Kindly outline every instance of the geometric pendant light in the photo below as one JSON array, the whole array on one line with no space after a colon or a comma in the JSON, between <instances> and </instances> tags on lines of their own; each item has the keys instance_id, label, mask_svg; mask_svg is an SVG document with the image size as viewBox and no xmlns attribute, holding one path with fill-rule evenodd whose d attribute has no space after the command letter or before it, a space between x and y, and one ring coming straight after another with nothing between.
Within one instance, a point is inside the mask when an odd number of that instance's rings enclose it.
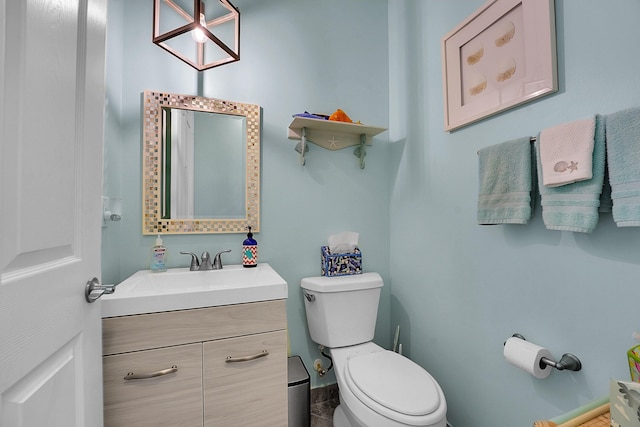
<instances>
[{"instance_id":1,"label":"geometric pendant light","mask_svg":"<svg viewBox=\"0 0 640 427\"><path fill-rule=\"evenodd\" d=\"M153 37L153 42L193 67L200 71L240 60L240 11L227 0L154 0Z\"/></svg>"}]
</instances>

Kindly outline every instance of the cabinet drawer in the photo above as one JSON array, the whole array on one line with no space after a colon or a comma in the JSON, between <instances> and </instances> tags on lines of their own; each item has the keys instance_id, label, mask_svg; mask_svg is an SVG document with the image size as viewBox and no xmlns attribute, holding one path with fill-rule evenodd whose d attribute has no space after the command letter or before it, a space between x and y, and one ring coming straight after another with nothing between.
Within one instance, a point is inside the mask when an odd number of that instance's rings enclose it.
<instances>
[{"instance_id":1,"label":"cabinet drawer","mask_svg":"<svg viewBox=\"0 0 640 427\"><path fill-rule=\"evenodd\" d=\"M208 427L219 426L254 426L287 427L288 413L286 331L278 331L269 333L226 339L218 341L203 343L203 361L204 365L203 380L205 405L204 412L204 425ZM269 355L252 360L227 363L226 360L229 356L237 358L259 354L266 349Z\"/></svg>"},{"instance_id":2,"label":"cabinet drawer","mask_svg":"<svg viewBox=\"0 0 640 427\"><path fill-rule=\"evenodd\" d=\"M105 427L178 426L185 427L202 426L202 343L193 344L103 357L104 381L104 409ZM151 373L170 368L174 365L178 368L177 372L146 379L127 380L123 379L130 371L136 374Z\"/></svg>"},{"instance_id":3,"label":"cabinet drawer","mask_svg":"<svg viewBox=\"0 0 640 427\"><path fill-rule=\"evenodd\" d=\"M285 299L261 302L158 313L108 318L103 319L103 354L107 355L218 339L236 336L286 329L286 316Z\"/></svg>"}]
</instances>

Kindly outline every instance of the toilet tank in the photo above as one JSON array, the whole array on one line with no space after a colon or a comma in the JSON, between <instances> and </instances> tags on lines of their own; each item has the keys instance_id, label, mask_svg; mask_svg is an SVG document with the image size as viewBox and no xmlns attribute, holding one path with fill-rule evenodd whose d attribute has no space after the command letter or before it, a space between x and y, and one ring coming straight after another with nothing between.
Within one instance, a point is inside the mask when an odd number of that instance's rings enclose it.
<instances>
[{"instance_id":1,"label":"toilet tank","mask_svg":"<svg viewBox=\"0 0 640 427\"><path fill-rule=\"evenodd\" d=\"M308 326L311 338L315 342L329 348L349 346L371 341L374 335L380 293L383 282L381 276L377 273L365 273L361 274L336 277L313 277L301 279L301 287L304 293L304 300Z\"/></svg>"}]
</instances>

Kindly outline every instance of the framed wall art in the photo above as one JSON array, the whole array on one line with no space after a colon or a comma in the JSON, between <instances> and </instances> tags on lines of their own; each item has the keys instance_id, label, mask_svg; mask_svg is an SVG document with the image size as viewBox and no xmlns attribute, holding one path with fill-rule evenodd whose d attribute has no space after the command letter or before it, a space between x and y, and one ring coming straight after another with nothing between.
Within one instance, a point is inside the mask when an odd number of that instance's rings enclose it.
<instances>
[{"instance_id":1,"label":"framed wall art","mask_svg":"<svg viewBox=\"0 0 640 427\"><path fill-rule=\"evenodd\" d=\"M556 52L554 0L491 0L442 38L442 58L445 131L451 131L507 109L554 92L558 90Z\"/></svg>"}]
</instances>

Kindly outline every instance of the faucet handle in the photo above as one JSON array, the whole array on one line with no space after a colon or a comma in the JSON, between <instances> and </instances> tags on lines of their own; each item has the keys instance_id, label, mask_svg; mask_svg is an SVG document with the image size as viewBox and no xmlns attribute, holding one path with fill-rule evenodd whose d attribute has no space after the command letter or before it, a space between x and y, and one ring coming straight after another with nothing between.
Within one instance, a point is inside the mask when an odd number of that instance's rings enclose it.
<instances>
[{"instance_id":1,"label":"faucet handle","mask_svg":"<svg viewBox=\"0 0 640 427\"><path fill-rule=\"evenodd\" d=\"M219 252L215 255L213 265L213 269L222 269L223 267L221 259L221 254L231 252L231 249L227 249Z\"/></svg>"},{"instance_id":2,"label":"faucet handle","mask_svg":"<svg viewBox=\"0 0 640 427\"><path fill-rule=\"evenodd\" d=\"M191 260L190 271L194 271L199 269L199 262L198 258L196 254L192 252L184 252L182 251L179 253L187 255L191 255L192 259Z\"/></svg>"}]
</instances>

